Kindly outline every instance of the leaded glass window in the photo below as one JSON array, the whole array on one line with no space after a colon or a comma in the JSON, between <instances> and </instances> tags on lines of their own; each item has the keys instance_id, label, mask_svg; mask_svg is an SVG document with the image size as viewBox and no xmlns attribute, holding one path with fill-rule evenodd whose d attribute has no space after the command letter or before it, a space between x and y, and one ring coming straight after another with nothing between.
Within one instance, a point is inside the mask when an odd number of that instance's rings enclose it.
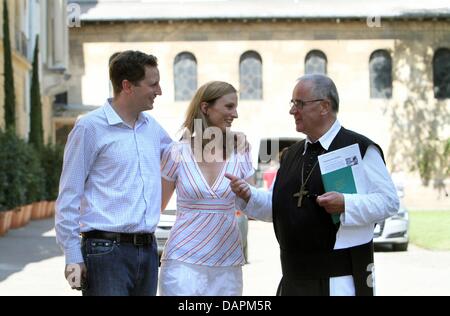
<instances>
[{"instance_id":1,"label":"leaded glass window","mask_svg":"<svg viewBox=\"0 0 450 316\"><path fill-rule=\"evenodd\" d=\"M450 49L444 48L439 48L435 53L433 60L433 76L434 92L435 98L439 99L443 99L450 98Z\"/></svg>"},{"instance_id":2,"label":"leaded glass window","mask_svg":"<svg viewBox=\"0 0 450 316\"><path fill-rule=\"evenodd\" d=\"M371 98L375 98L388 99L392 97L392 60L390 55L388 51L384 50L377 50L371 54L369 61L370 90L370 94Z\"/></svg>"},{"instance_id":3,"label":"leaded glass window","mask_svg":"<svg viewBox=\"0 0 450 316\"><path fill-rule=\"evenodd\" d=\"M257 100L262 99L262 60L260 56L257 52L251 51L243 53L240 59L239 74L240 72L240 98L247 100Z\"/></svg>"},{"instance_id":4,"label":"leaded glass window","mask_svg":"<svg viewBox=\"0 0 450 316\"><path fill-rule=\"evenodd\" d=\"M322 74L326 75L327 71L327 60L326 56L322 51L316 50L312 50L306 55L305 62L305 74Z\"/></svg>"},{"instance_id":5,"label":"leaded glass window","mask_svg":"<svg viewBox=\"0 0 450 316\"><path fill-rule=\"evenodd\" d=\"M183 101L190 100L196 92L197 88L197 62L195 57L192 53L184 52L177 55L174 62L174 79L175 101Z\"/></svg>"}]
</instances>

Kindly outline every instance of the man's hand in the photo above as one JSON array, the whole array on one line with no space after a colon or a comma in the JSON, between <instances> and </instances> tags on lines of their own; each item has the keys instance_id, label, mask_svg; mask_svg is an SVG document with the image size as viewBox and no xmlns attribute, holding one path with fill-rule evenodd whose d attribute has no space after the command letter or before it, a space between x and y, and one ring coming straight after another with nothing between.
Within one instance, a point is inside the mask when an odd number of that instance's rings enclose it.
<instances>
[{"instance_id":1,"label":"man's hand","mask_svg":"<svg viewBox=\"0 0 450 316\"><path fill-rule=\"evenodd\" d=\"M65 277L72 289L81 290L83 285L86 284L87 280L87 269L84 263L78 263L74 264L70 264L66 265L65 270Z\"/></svg>"},{"instance_id":2,"label":"man's hand","mask_svg":"<svg viewBox=\"0 0 450 316\"><path fill-rule=\"evenodd\" d=\"M235 194L246 202L248 203L249 200L251 196L251 192L249 184L244 180L227 173L225 173L225 177L229 179L231 181L230 184L231 189Z\"/></svg>"},{"instance_id":3,"label":"man's hand","mask_svg":"<svg viewBox=\"0 0 450 316\"><path fill-rule=\"evenodd\" d=\"M327 192L322 195L318 196L316 200L319 205L319 206L324 207L327 212L331 214L336 213L341 213L345 211L345 204L344 197L342 193L334 192Z\"/></svg>"}]
</instances>

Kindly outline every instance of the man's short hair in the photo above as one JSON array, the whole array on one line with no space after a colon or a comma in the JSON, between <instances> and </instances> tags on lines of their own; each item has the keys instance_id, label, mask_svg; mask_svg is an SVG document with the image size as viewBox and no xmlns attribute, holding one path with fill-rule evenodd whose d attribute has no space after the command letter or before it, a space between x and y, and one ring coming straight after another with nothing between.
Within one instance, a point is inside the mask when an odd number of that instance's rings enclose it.
<instances>
[{"instance_id":1,"label":"man's short hair","mask_svg":"<svg viewBox=\"0 0 450 316\"><path fill-rule=\"evenodd\" d=\"M144 79L146 67L158 67L157 60L155 56L138 51L133 51L129 50L127 51L114 53L109 60L109 72L110 78L115 95L119 94L122 90L122 84L123 80L127 80L134 85L138 85L140 81Z\"/></svg>"},{"instance_id":2,"label":"man's short hair","mask_svg":"<svg viewBox=\"0 0 450 316\"><path fill-rule=\"evenodd\" d=\"M112 64L111 63L114 59L116 57L120 54L122 53L120 52L116 52L112 54L109 59L108 65Z\"/></svg>"},{"instance_id":3,"label":"man's short hair","mask_svg":"<svg viewBox=\"0 0 450 316\"><path fill-rule=\"evenodd\" d=\"M297 80L300 82L312 82L312 94L317 98L322 98L327 99L330 101L333 112L337 113L339 109L339 97L336 86L332 80L332 79L325 75L321 74L310 74L302 76Z\"/></svg>"}]
</instances>

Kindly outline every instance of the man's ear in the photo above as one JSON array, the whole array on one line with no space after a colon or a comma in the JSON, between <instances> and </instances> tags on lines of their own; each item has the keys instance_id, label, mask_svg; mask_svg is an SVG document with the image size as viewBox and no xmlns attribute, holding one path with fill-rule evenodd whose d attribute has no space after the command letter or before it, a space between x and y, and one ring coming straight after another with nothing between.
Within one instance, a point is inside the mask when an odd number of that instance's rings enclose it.
<instances>
[{"instance_id":1,"label":"man's ear","mask_svg":"<svg viewBox=\"0 0 450 316\"><path fill-rule=\"evenodd\" d=\"M200 109L202 113L206 116L207 116L208 103L204 102L203 101L200 105Z\"/></svg>"},{"instance_id":2,"label":"man's ear","mask_svg":"<svg viewBox=\"0 0 450 316\"><path fill-rule=\"evenodd\" d=\"M122 91L123 91L127 94L131 94L133 85L131 82L125 79L125 80L122 81Z\"/></svg>"},{"instance_id":3,"label":"man's ear","mask_svg":"<svg viewBox=\"0 0 450 316\"><path fill-rule=\"evenodd\" d=\"M331 102L327 100L323 101L322 100L320 107L321 105L321 113L322 115L326 115L332 110L331 107Z\"/></svg>"}]
</instances>

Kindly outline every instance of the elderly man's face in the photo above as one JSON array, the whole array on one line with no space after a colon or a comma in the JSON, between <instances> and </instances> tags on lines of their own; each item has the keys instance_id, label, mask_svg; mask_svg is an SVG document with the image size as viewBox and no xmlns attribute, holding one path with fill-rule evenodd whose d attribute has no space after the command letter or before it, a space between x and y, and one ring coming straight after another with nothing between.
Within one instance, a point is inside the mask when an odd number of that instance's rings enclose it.
<instances>
[{"instance_id":1,"label":"elderly man's face","mask_svg":"<svg viewBox=\"0 0 450 316\"><path fill-rule=\"evenodd\" d=\"M290 110L290 114L294 116L296 127L297 132L301 132L309 136L314 135L315 131L321 126L321 118L320 114L321 110L321 101L309 102L308 101L319 99L314 95L312 94L311 83L312 82L304 81L298 83L294 89L292 96L292 100L302 100L303 102L308 102L301 108L292 106Z\"/></svg>"}]
</instances>

